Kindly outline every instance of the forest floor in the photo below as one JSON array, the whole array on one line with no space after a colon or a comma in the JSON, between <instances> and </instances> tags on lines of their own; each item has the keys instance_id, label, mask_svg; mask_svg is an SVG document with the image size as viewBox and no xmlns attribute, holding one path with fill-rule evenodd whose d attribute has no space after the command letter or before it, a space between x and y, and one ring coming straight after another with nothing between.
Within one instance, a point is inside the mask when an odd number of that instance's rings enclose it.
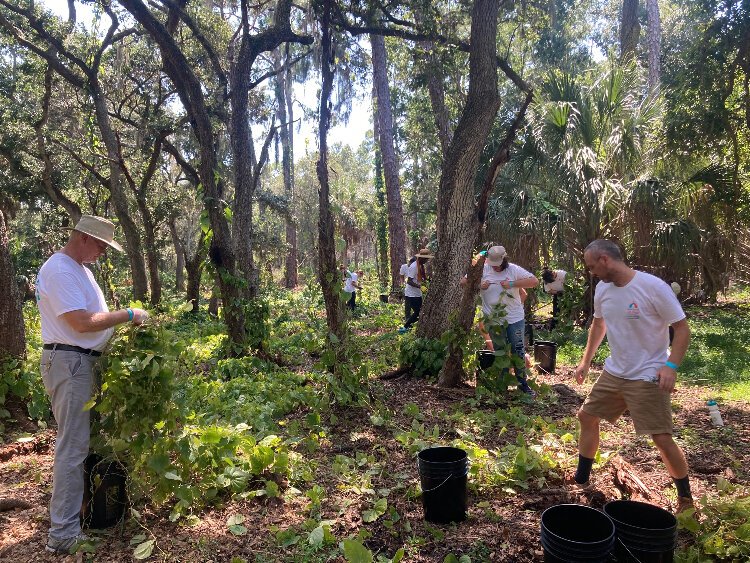
<instances>
[{"instance_id":1,"label":"forest floor","mask_svg":"<svg viewBox=\"0 0 750 563\"><path fill-rule=\"evenodd\" d=\"M0 499L17 498L28 505L0 512L0 562L16 563L38 561L133 561L133 547L145 536L156 539L156 546L149 560L191 562L346 561L335 541L326 549L313 549L308 519L324 522L335 539L357 536L380 561L389 561L402 548L405 562L463 561L541 562L540 515L546 508L559 503L580 503L600 508L610 500L625 498L646 501L672 511L675 506L674 488L655 448L648 438L636 436L627 414L615 425L603 423L600 455L593 471L594 490L575 494L562 485L562 474L576 465L575 416L593 382L575 385L571 365L559 365L554 375L537 375L540 393L533 403L510 389L504 397L477 393L473 380L458 389L442 389L423 379L371 380L370 408L331 408L318 448L304 452L315 471L314 484L320 488L311 508L311 496L284 482L280 498L222 499L190 518L171 523L168 507L138 506L141 518L95 534L95 551L56 558L44 552L52 478L55 426L29 433L29 420L7 424L6 440L0 447ZM674 393L675 438L687 454L694 497L715 496L723 481L742 487L750 486L750 402L725 398L720 406L726 427L712 427L704 402L718 393L716 387L682 384ZM419 492L419 477L414 454L426 444L456 444L469 450L472 461L467 521L456 524L441 525L425 523ZM233 535L226 523L234 515L243 515L246 534ZM694 537L683 531L678 539L683 547L690 544ZM288 415L286 425L307 415L301 410ZM387 499L387 505L372 503L378 498ZM359 334L364 338L369 329L364 326ZM21 440L7 439L15 433Z\"/></svg>"}]
</instances>

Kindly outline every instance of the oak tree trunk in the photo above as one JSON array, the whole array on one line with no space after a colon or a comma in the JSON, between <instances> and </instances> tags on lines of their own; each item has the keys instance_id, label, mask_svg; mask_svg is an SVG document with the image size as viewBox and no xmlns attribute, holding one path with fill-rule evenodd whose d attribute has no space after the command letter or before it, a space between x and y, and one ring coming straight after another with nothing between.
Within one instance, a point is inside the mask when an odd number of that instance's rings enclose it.
<instances>
[{"instance_id":1,"label":"oak tree trunk","mask_svg":"<svg viewBox=\"0 0 750 563\"><path fill-rule=\"evenodd\" d=\"M450 327L449 315L459 304L460 293L459 281L466 272L471 256L479 221L476 212L475 182L479 160L500 104L497 86L496 42L498 0L478 0L473 4L471 30L471 49L469 59L469 89L466 103L442 166L437 205L437 234L438 248L432 265L433 276L418 323L418 336L438 338Z\"/></svg>"},{"instance_id":2,"label":"oak tree trunk","mask_svg":"<svg viewBox=\"0 0 750 563\"><path fill-rule=\"evenodd\" d=\"M0 302L0 360L7 357L20 358L25 357L25 330L22 309L22 296L18 286L9 247L8 214L2 196L0 196L0 294L2 298Z\"/></svg>"}]
</instances>

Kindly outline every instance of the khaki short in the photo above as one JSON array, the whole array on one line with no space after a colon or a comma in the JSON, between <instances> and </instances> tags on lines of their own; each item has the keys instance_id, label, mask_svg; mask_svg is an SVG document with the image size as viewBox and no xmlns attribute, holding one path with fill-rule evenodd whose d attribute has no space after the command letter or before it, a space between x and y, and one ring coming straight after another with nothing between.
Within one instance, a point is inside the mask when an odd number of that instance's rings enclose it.
<instances>
[{"instance_id":1,"label":"khaki short","mask_svg":"<svg viewBox=\"0 0 750 563\"><path fill-rule=\"evenodd\" d=\"M670 393L660 390L658 384L640 380L630 380L616 377L604 371L597 380L582 407L583 411L588 414L615 423L625 410L629 410L637 434L651 435L656 434L672 434L673 428Z\"/></svg>"}]
</instances>

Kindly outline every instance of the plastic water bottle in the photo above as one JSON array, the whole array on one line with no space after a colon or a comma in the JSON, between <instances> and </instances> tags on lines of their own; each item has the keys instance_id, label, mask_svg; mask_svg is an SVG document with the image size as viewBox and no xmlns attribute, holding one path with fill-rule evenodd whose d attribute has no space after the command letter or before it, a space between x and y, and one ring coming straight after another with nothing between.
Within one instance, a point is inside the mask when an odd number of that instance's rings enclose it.
<instances>
[{"instance_id":1,"label":"plastic water bottle","mask_svg":"<svg viewBox=\"0 0 750 563\"><path fill-rule=\"evenodd\" d=\"M725 426L717 404L715 400L709 400L707 403L708 410L711 418L711 420L714 426Z\"/></svg>"}]
</instances>

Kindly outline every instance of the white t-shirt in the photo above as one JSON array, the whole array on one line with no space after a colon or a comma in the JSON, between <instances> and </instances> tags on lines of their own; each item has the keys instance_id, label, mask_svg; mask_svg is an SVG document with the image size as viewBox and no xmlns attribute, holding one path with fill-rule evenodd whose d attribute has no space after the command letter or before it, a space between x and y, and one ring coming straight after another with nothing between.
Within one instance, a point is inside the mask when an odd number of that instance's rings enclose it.
<instances>
[{"instance_id":1,"label":"white t-shirt","mask_svg":"<svg viewBox=\"0 0 750 563\"><path fill-rule=\"evenodd\" d=\"M73 329L60 315L77 310L84 310L92 313L109 311L104 296L91 271L63 253L58 252L51 256L43 265L38 274L36 287L38 307L40 311L42 339L45 344L59 343L102 351L113 333L113 327L101 331L81 333Z\"/></svg>"},{"instance_id":2,"label":"white t-shirt","mask_svg":"<svg viewBox=\"0 0 750 563\"><path fill-rule=\"evenodd\" d=\"M354 288L352 284L353 278L356 274L345 270L344 275L344 286L343 288L344 292L350 293L354 292Z\"/></svg>"},{"instance_id":3,"label":"white t-shirt","mask_svg":"<svg viewBox=\"0 0 750 563\"><path fill-rule=\"evenodd\" d=\"M507 268L499 273L485 262L481 282L489 281L491 285L485 290L480 290L480 296L482 300L482 310L485 315L490 315L494 306L502 300L505 307L506 315L505 319L509 325L524 319L524 311L520 296L519 288L503 289L499 282L506 281L513 281L533 277L531 273L516 264L509 263Z\"/></svg>"},{"instance_id":4,"label":"white t-shirt","mask_svg":"<svg viewBox=\"0 0 750 563\"><path fill-rule=\"evenodd\" d=\"M416 260L409 265L408 264L405 275L408 277L406 278L411 278L414 283L420 283L417 281L418 265L418 260ZM405 286L404 293L405 297L422 297L422 292L420 288L411 286L407 281Z\"/></svg>"},{"instance_id":5,"label":"white t-shirt","mask_svg":"<svg viewBox=\"0 0 750 563\"><path fill-rule=\"evenodd\" d=\"M350 281L351 291L356 293L357 289L356 285L358 281L358 274L354 272L352 272L350 278L348 279L349 283Z\"/></svg>"},{"instance_id":6,"label":"white t-shirt","mask_svg":"<svg viewBox=\"0 0 750 563\"><path fill-rule=\"evenodd\" d=\"M561 293L564 288L564 281L566 274L566 272L562 270L553 270L556 275L555 279L550 283L544 283L544 291L552 294L557 293Z\"/></svg>"},{"instance_id":7,"label":"white t-shirt","mask_svg":"<svg viewBox=\"0 0 750 563\"><path fill-rule=\"evenodd\" d=\"M408 268L408 264L402 264L400 268L399 275L401 276L405 276L407 273Z\"/></svg>"},{"instance_id":8,"label":"white t-shirt","mask_svg":"<svg viewBox=\"0 0 750 563\"><path fill-rule=\"evenodd\" d=\"M670 286L660 279L650 274L636 271L635 277L626 285L618 288L614 283L599 282L595 288L594 307L594 316L605 320L611 355L606 359L604 369L612 375L626 379L652 381L668 358L669 337L668 326L683 319L685 315Z\"/></svg>"}]
</instances>

